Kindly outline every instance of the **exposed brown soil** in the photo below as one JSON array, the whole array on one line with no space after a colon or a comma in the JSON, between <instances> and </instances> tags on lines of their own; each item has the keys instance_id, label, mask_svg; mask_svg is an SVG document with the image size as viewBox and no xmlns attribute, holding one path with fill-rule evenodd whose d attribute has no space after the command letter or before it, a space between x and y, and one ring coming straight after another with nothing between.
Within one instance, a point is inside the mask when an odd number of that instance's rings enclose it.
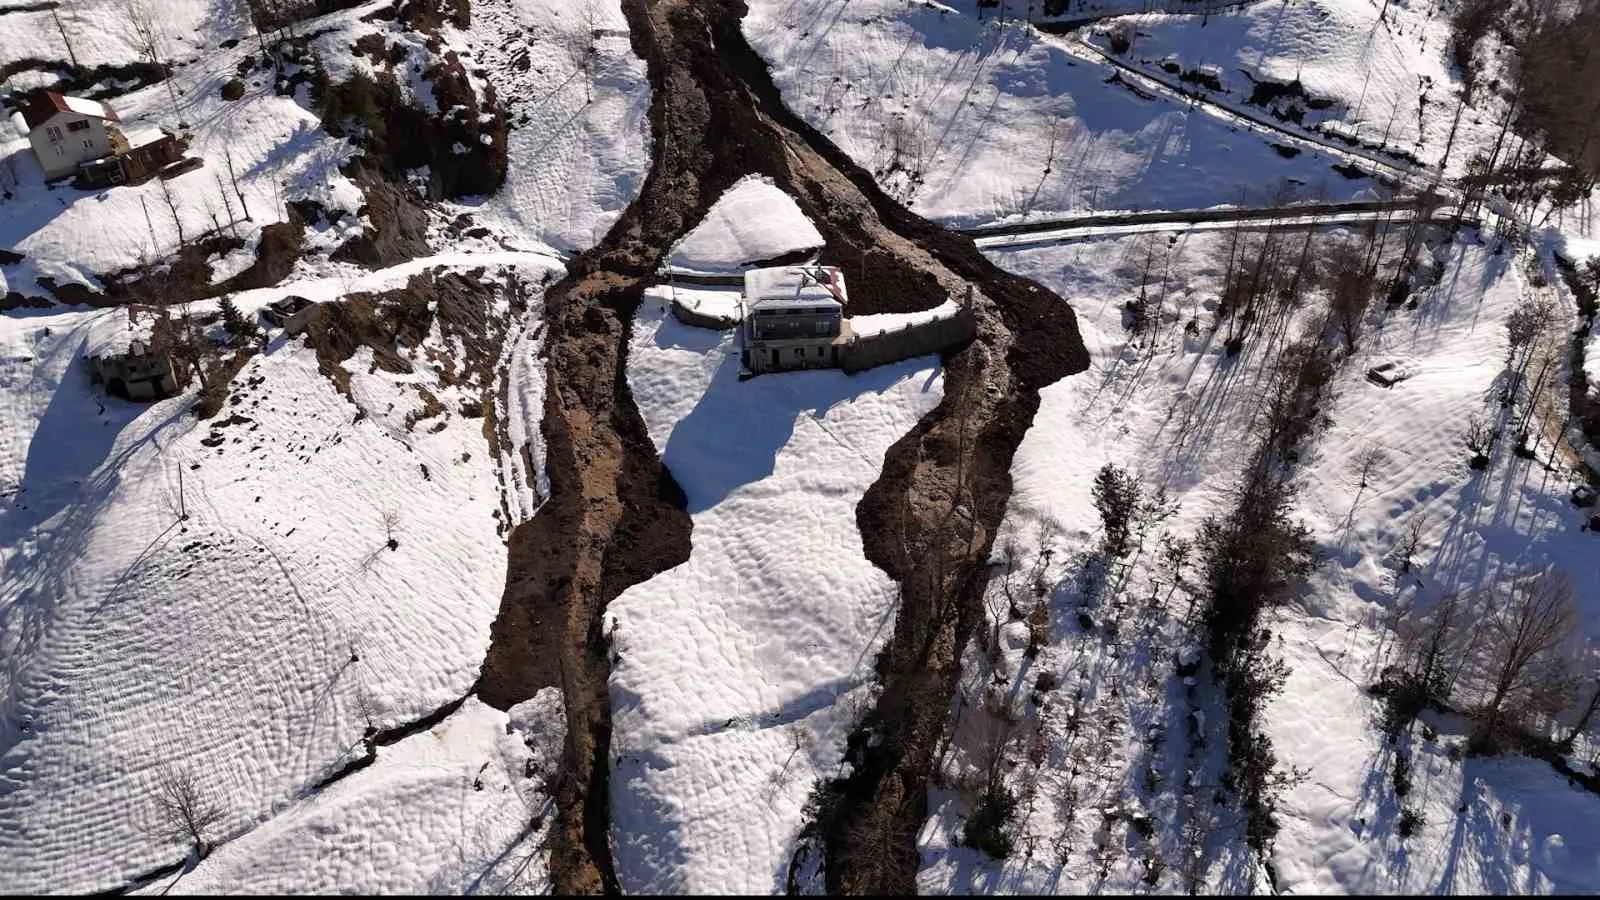
<instances>
[{"instance_id":1,"label":"exposed brown soil","mask_svg":"<svg viewBox=\"0 0 1600 900\"><path fill-rule=\"evenodd\" d=\"M567 701L569 736L557 797L559 821L550 861L555 890L563 894L616 889L607 842L609 709L603 611L620 591L687 558L690 526L679 490L656 456L626 388L625 357L630 321L647 277L670 247L738 177L754 172L771 176L793 196L827 239L826 255L856 277L852 306L861 313L927 308L973 287L980 338L947 361L945 403L889 452L884 474L858 510L869 558L906 584L906 595L896 632L880 664L886 694L872 726L887 737L847 794L827 832L852 835L866 821L895 846L896 864L885 872L832 839L827 867L830 887L852 890L908 890L915 867L914 834L924 818L923 790L956 677L959 654L980 609L971 588L1009 494L1009 461L1037 406L1037 388L1087 365L1072 313L1056 296L993 267L966 239L916 217L882 194L869 175L784 108L765 68L738 31L744 5L731 0L625 1L635 51L647 61L652 86L653 165L640 196L598 246L574 259L567 278L546 292L548 380L544 429L552 499L511 535L508 584L479 687L483 700L505 708L549 685L561 685ZM919 563L944 557L938 580L909 577Z\"/></svg>"},{"instance_id":2,"label":"exposed brown soil","mask_svg":"<svg viewBox=\"0 0 1600 900\"><path fill-rule=\"evenodd\" d=\"M355 262L374 269L387 267L429 253L425 200L399 176L375 170L359 157L342 170L362 190L363 204L357 212L368 220L362 234L349 240L330 254L330 260Z\"/></svg>"}]
</instances>

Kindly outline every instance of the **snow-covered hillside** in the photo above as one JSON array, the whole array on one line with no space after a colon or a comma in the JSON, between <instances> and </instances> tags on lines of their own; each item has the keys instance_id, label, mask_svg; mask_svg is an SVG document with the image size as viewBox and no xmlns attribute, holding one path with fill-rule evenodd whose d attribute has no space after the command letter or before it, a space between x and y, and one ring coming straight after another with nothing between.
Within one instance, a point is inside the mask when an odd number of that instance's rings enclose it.
<instances>
[{"instance_id":1,"label":"snow-covered hillside","mask_svg":"<svg viewBox=\"0 0 1600 900\"><path fill-rule=\"evenodd\" d=\"M1393 653L1396 611L1450 592L1466 592L1554 564L1574 580L1589 634L1600 626L1600 570L1592 565L1596 540L1567 498L1578 477L1565 450L1551 454L1560 419L1543 422L1535 460L1522 460L1502 441L1485 473L1470 470L1464 435L1471 415L1491 415L1487 400L1505 364L1506 316L1537 292L1509 249L1498 253L1469 237L1437 249L1445 275L1411 307L1373 316L1360 350L1341 366L1326 427L1302 462L1296 514L1309 524L1326 560L1296 603L1271 617L1274 649L1288 662L1289 677L1266 722L1284 770L1304 773L1278 811L1283 827L1271 858L1280 890L1345 893L1448 890L1474 892L1590 890L1600 852L1586 824L1598 801L1537 760L1462 758L1467 725L1450 717L1429 717L1415 739L1414 785L1403 800L1389 783L1393 752L1376 724L1380 704L1367 691ZM1006 616L1001 575L992 587L1001 696L984 692L985 654L972 650L964 706L1007 704L1038 726L1002 765L1020 802L1013 855L1001 865L960 844L971 806L971 781L1000 746L992 717L960 707L947 789L935 790L920 885L927 890L1036 891L1184 889L1193 846L1203 847L1202 884L1241 891L1251 882L1234 819L1201 816L1182 801L1183 784L1208 797L1223 765L1215 745L1184 762L1175 663L1185 658L1194 585L1175 590L1153 536L1123 588L1128 605L1094 606L1072 579L1100 529L1088 487L1103 461L1129 468L1182 505L1160 528L1174 537L1192 536L1201 518L1228 510L1271 359L1257 349L1227 361L1219 344L1180 332L1192 315L1206 322L1220 251L1216 235L1191 234L1171 244L1172 284L1155 342L1128 337L1120 301L1133 291L1151 239L1139 236L993 254L999 262L1072 298L1096 364L1090 371L1045 390L1041 409L1012 466L1016 487L997 557L1014 559L1024 590L1036 564L1051 585L1048 642L1036 659L1026 655L1030 629ZM1420 535L1416 574L1400 576L1393 552L1412 522ZM1396 359L1416 373L1390 390L1366 380L1367 368ZM1397 833L1402 806L1420 813L1423 825L1408 838ZM1201 723L1226 713L1203 705ZM1362 459L1376 458L1363 487Z\"/></svg>"},{"instance_id":2,"label":"snow-covered hillside","mask_svg":"<svg viewBox=\"0 0 1600 900\"><path fill-rule=\"evenodd\" d=\"M245 247L211 263L217 281L251 265L262 228L289 218L289 202L312 200L328 217L308 224L304 255L284 282L231 297L246 317L286 295L339 303L354 293L404 290L410 278L441 267L483 284L492 298L479 334L460 334L439 304L426 307L431 331L393 360L369 346L328 368L306 339L276 336L238 372L219 416L195 419L196 388L152 405L118 401L89 383L82 356L91 332L119 329L125 310L10 310L0 322L0 419L0 657L0 867L10 888L27 891L112 889L182 859L185 847L155 827L158 784L170 772L191 773L222 815L207 837L220 848L173 890L544 890L549 785L564 728L558 695L501 714L470 699L437 726L401 737L397 729L460 701L478 677L506 578L505 529L531 516L544 495L540 286L563 269L556 251L591 244L638 190L647 162L643 65L631 52L615 3L595 5L597 21L581 21L565 4L481 2L465 31L445 22L438 51L460 53L477 85L494 84L509 102L512 181L495 198L467 199L431 211L433 255L371 273L325 256L372 224L361 189L339 172L358 149L322 128L304 83L280 96L271 71L241 65L257 48L241 19L242 8L173 3L166 16L178 109L162 83L108 99L126 123L189 124L189 151L206 165L173 179L90 192L44 184L25 142L9 133L1 149L18 178L0 205L0 245L24 258L3 268L4 289L48 297L36 278L99 288L98 275L162 259L214 228L226 202L242 215L227 168L231 159L251 219L222 229ZM420 49L424 40L381 15L392 3L371 3L300 25L334 80L374 67L351 44L373 34ZM466 371L473 340L505 331L504 348L485 381ZM104 41L75 44L84 66L133 58L105 22ZM118 4L73 4L68 29L114 17ZM5 12L0 27L38 29L55 27L47 12ZM364 760L363 735L383 737L371 766L318 790L316 785ZM531 307L514 320L506 279L516 273ZM223 100L222 84L243 72L243 97ZM593 26L602 30L573 55L560 49ZM412 79L403 88L426 108L429 83ZM444 228L467 211L485 228ZM194 315L215 315L216 300L191 304Z\"/></svg>"},{"instance_id":3,"label":"snow-covered hillside","mask_svg":"<svg viewBox=\"0 0 1600 900\"><path fill-rule=\"evenodd\" d=\"M1371 180L1348 179L1330 170L1339 159L1313 149L1287 159L1271 146L1275 139L1160 97L1147 98L1107 80L1115 70L1069 52L1062 38L1041 35L1016 20L978 19L974 7L890 0L763 0L752 4L743 29L752 46L769 62L787 105L822 132L920 214L956 226L1090 210L1201 208L1240 202L1242 193L1259 202L1285 179L1295 179L1301 191L1343 200L1373 189Z\"/></svg>"},{"instance_id":4,"label":"snow-covered hillside","mask_svg":"<svg viewBox=\"0 0 1600 900\"><path fill-rule=\"evenodd\" d=\"M129 7L139 5L157 14L159 48L176 64L186 64L229 40L240 40L252 33L244 4L222 0L163 0L132 5L128 0L70 0L59 4L13 0L0 7L0 25L8 39L0 44L0 68L20 68L29 72L35 67L23 65L29 62L62 63L74 58L82 67L120 66L143 61L141 42L130 20Z\"/></svg>"},{"instance_id":5,"label":"snow-covered hillside","mask_svg":"<svg viewBox=\"0 0 1600 900\"><path fill-rule=\"evenodd\" d=\"M400 725L462 695L475 679L504 581L500 494L480 420L459 414L470 388L445 384L434 367L396 375L374 367L366 349L347 362L351 397L341 396L299 339L275 341L241 370L223 415L206 423L192 418L193 393L149 406L115 400L89 384L79 354L90 328L126 315L124 311L8 316L4 473L10 502L0 518L4 565L6 791L0 792L0 836L17 887L104 887L171 860L176 850L147 833L153 781L169 764L204 772L205 790L225 806L224 833L248 830L357 753L363 728ZM63 861L87 847L98 849L60 882ZM447 355L460 351L436 327L427 346Z\"/></svg>"},{"instance_id":6,"label":"snow-covered hillside","mask_svg":"<svg viewBox=\"0 0 1600 900\"><path fill-rule=\"evenodd\" d=\"M850 728L869 704L875 683L872 663L895 615L895 584L864 558L854 508L880 470L885 450L942 398L937 360L910 360L851 376L835 371L792 372L741 382L731 334L683 326L667 312L664 291L641 307L630 348L628 380L652 439L688 497L695 546L689 561L623 593L606 611L613 631L612 835L619 881L626 892L780 892L803 818L800 811L815 781L836 774Z\"/></svg>"}]
</instances>

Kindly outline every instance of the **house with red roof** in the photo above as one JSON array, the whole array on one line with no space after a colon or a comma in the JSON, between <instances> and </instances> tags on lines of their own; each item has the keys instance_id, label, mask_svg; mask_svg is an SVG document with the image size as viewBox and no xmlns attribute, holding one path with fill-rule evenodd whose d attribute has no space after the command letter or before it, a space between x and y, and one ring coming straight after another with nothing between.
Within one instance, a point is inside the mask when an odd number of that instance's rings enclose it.
<instances>
[{"instance_id":1,"label":"house with red roof","mask_svg":"<svg viewBox=\"0 0 1600 900\"><path fill-rule=\"evenodd\" d=\"M182 150L174 136L150 126L124 131L120 118L112 108L100 102L44 90L13 115L19 131L26 135L48 181L77 174L82 186L93 187L140 181L178 159Z\"/></svg>"},{"instance_id":2,"label":"house with red roof","mask_svg":"<svg viewBox=\"0 0 1600 900\"><path fill-rule=\"evenodd\" d=\"M47 91L41 93L20 110L30 143L48 180L76 173L80 163L127 151L128 144L115 124L120 121L115 111L103 103Z\"/></svg>"}]
</instances>

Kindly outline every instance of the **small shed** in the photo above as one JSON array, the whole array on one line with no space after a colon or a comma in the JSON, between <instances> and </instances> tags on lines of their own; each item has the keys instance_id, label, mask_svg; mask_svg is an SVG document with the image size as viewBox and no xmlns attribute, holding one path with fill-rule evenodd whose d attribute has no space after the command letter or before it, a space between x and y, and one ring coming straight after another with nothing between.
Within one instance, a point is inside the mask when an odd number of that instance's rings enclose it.
<instances>
[{"instance_id":1,"label":"small shed","mask_svg":"<svg viewBox=\"0 0 1600 900\"><path fill-rule=\"evenodd\" d=\"M132 400L155 400L175 395L183 385L170 356L157 348L154 333L156 314L152 311L141 311L130 305L127 315L106 315L94 323L83 351L92 383L102 385L107 393Z\"/></svg>"}]
</instances>

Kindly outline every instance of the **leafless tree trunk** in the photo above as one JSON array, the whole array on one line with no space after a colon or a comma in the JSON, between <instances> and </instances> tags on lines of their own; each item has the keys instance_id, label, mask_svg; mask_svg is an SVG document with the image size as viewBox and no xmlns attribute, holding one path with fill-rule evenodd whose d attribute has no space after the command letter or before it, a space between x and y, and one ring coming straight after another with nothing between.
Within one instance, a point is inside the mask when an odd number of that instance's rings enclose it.
<instances>
[{"instance_id":1,"label":"leafless tree trunk","mask_svg":"<svg viewBox=\"0 0 1600 900\"><path fill-rule=\"evenodd\" d=\"M168 183L161 179L160 184L163 200L168 208L176 229L180 246L187 242L181 219L178 211L176 202L172 195Z\"/></svg>"},{"instance_id":2,"label":"leafless tree trunk","mask_svg":"<svg viewBox=\"0 0 1600 900\"><path fill-rule=\"evenodd\" d=\"M228 220L230 231L237 237L236 217L226 188L222 182L220 175L214 172L214 178L220 194Z\"/></svg>"},{"instance_id":3,"label":"leafless tree trunk","mask_svg":"<svg viewBox=\"0 0 1600 900\"><path fill-rule=\"evenodd\" d=\"M243 219L248 222L252 220L244 194L240 188L231 155L231 150L224 154L231 185L239 202Z\"/></svg>"},{"instance_id":4,"label":"leafless tree trunk","mask_svg":"<svg viewBox=\"0 0 1600 900\"><path fill-rule=\"evenodd\" d=\"M155 248L159 245L153 224L153 220L149 214L148 207L145 197L141 194L140 201L146 222L151 244L150 251L151 255L155 252Z\"/></svg>"},{"instance_id":5,"label":"leafless tree trunk","mask_svg":"<svg viewBox=\"0 0 1600 900\"><path fill-rule=\"evenodd\" d=\"M1600 677L1600 673L1591 674L1592 685L1587 703L1583 707L1578 719L1562 742L1570 749L1578 737L1586 732L1596 712L1600 710Z\"/></svg>"},{"instance_id":6,"label":"leafless tree trunk","mask_svg":"<svg viewBox=\"0 0 1600 900\"><path fill-rule=\"evenodd\" d=\"M51 7L52 19L60 35L73 67L77 69L81 67L76 57L73 43L60 13L60 4Z\"/></svg>"},{"instance_id":7,"label":"leafless tree trunk","mask_svg":"<svg viewBox=\"0 0 1600 900\"><path fill-rule=\"evenodd\" d=\"M1491 596L1482 617L1487 633L1473 672L1473 682L1481 694L1479 736L1491 739L1504 721L1508 707L1523 715L1564 707L1571 688L1569 651L1579 620L1572 585L1562 571L1553 568L1512 583L1508 597Z\"/></svg>"},{"instance_id":8,"label":"leafless tree trunk","mask_svg":"<svg viewBox=\"0 0 1600 900\"><path fill-rule=\"evenodd\" d=\"M179 111L171 70L164 61L165 36L162 21L152 0L127 0L125 9L130 38L139 52L152 64L161 69L174 116L179 126L183 125Z\"/></svg>"},{"instance_id":9,"label":"leafless tree trunk","mask_svg":"<svg viewBox=\"0 0 1600 900\"><path fill-rule=\"evenodd\" d=\"M586 102L592 102L592 71L597 55L597 38L602 20L600 8L595 0L582 0L575 5L576 27L568 33L565 43L569 62L582 74L586 95Z\"/></svg>"},{"instance_id":10,"label":"leafless tree trunk","mask_svg":"<svg viewBox=\"0 0 1600 900\"><path fill-rule=\"evenodd\" d=\"M204 858L210 850L206 835L225 818L225 810L217 801L202 790L197 776L190 770L169 768L161 773L155 792L156 809L152 830L157 837L165 841L185 841L191 844L197 857Z\"/></svg>"}]
</instances>

